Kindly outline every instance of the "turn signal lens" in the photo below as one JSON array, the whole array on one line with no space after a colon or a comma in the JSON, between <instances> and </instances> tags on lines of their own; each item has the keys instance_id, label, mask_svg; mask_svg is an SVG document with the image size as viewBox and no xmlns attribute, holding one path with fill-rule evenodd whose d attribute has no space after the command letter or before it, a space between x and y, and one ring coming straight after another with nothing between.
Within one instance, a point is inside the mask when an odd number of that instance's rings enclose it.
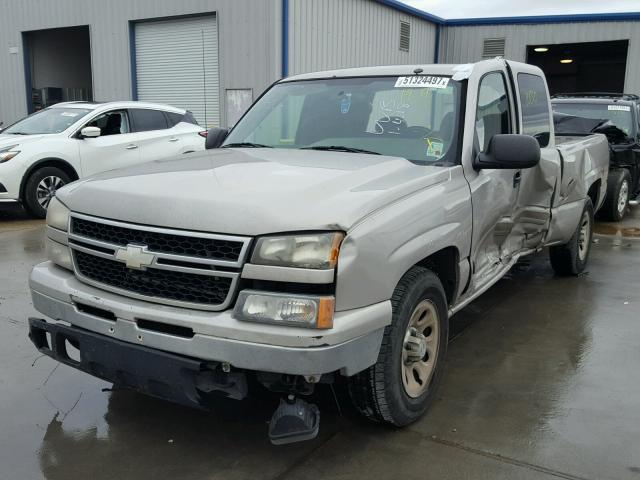
<instances>
[{"instance_id":1,"label":"turn signal lens","mask_svg":"<svg viewBox=\"0 0 640 480\"><path fill-rule=\"evenodd\" d=\"M64 268L69 270L73 270L73 268L70 250L68 246L59 243L47 237L45 241L46 250L48 259L57 265Z\"/></svg>"},{"instance_id":2,"label":"turn signal lens","mask_svg":"<svg viewBox=\"0 0 640 480\"><path fill-rule=\"evenodd\" d=\"M55 197L53 197L48 205L46 219L46 224L51 227L64 231L68 231L68 226L70 213L69 209L65 206Z\"/></svg>"}]
</instances>

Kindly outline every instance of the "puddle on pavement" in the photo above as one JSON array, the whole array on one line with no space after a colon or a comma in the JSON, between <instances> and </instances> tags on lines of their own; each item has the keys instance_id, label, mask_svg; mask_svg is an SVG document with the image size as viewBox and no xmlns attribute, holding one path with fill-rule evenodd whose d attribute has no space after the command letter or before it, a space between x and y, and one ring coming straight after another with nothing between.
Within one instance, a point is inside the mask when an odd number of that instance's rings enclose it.
<instances>
[{"instance_id":1,"label":"puddle on pavement","mask_svg":"<svg viewBox=\"0 0 640 480\"><path fill-rule=\"evenodd\" d=\"M594 229L594 233L606 235L609 235L625 237L640 238L640 228L636 227L624 227L620 225L613 224L609 224L597 223Z\"/></svg>"}]
</instances>

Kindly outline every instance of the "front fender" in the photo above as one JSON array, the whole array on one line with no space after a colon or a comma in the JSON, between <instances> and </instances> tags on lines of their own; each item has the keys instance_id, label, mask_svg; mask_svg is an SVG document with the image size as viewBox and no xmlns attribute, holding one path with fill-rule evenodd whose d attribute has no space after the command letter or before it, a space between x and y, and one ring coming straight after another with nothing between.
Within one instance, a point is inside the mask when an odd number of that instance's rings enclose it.
<instances>
[{"instance_id":1,"label":"front fender","mask_svg":"<svg viewBox=\"0 0 640 480\"><path fill-rule=\"evenodd\" d=\"M391 204L367 218L347 233L340 252L336 289L336 307L338 311L362 307L390 299L396 286L402 277L410 268L429 256L447 247L456 247L461 259L469 256L472 224L471 200L468 184L463 176L461 167L452 167L450 179L421 191Z\"/></svg>"}]
</instances>

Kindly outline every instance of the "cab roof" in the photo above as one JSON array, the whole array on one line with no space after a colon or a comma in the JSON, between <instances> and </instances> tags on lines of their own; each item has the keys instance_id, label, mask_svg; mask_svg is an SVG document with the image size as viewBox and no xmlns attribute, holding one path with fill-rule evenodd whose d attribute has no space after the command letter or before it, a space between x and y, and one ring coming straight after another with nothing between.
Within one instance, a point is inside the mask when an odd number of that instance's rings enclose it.
<instances>
[{"instance_id":1,"label":"cab roof","mask_svg":"<svg viewBox=\"0 0 640 480\"><path fill-rule=\"evenodd\" d=\"M282 82L305 80L333 78L387 76L404 76L413 75L420 73L434 75L452 76L463 68L471 69L474 64L438 64L418 65L414 64L412 65L399 65L351 68L331 70L307 73L290 76L282 80ZM420 72L415 72L418 70L423 70Z\"/></svg>"},{"instance_id":2,"label":"cab roof","mask_svg":"<svg viewBox=\"0 0 640 480\"><path fill-rule=\"evenodd\" d=\"M452 76L454 80L460 80L468 78L476 67L486 63L499 61L506 65L507 61L501 57L483 60L475 63L461 64L426 64L396 65L352 68L331 70L307 73L295 75L282 79L281 82L286 82L304 80L336 78L389 76L407 76L419 74L428 75ZM507 64L524 68L524 66L533 67L530 65L509 60Z\"/></svg>"}]
</instances>

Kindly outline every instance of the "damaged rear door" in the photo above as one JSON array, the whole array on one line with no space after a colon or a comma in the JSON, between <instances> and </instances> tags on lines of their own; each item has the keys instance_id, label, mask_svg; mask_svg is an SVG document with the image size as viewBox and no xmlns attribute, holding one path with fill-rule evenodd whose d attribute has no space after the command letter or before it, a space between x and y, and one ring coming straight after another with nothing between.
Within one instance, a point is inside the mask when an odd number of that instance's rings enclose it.
<instances>
[{"instance_id":1,"label":"damaged rear door","mask_svg":"<svg viewBox=\"0 0 640 480\"><path fill-rule=\"evenodd\" d=\"M562 174L560 154L555 147L555 139L552 127L552 117L548 90L545 80L536 69L523 65L508 64L511 79L517 91L517 103L520 133L536 137L541 149L541 161L536 167L520 170L518 178L519 186L514 218L514 233L511 237L521 245L513 245L513 250L526 250L538 248L542 245L550 225L552 200L557 187L557 183Z\"/></svg>"}]
</instances>

